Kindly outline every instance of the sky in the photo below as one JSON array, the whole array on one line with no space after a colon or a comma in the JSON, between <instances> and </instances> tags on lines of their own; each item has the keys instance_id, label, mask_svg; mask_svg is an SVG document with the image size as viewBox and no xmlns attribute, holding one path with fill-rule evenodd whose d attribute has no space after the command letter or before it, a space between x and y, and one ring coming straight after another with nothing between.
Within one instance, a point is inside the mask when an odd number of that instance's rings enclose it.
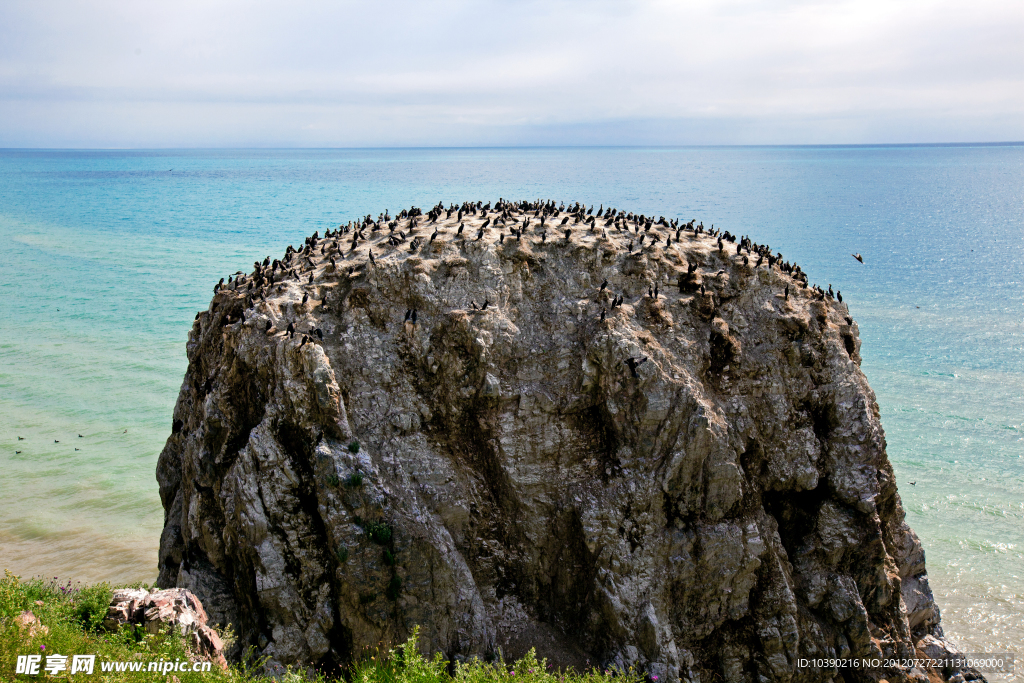
<instances>
[{"instance_id":1,"label":"sky","mask_svg":"<svg viewBox=\"0 0 1024 683\"><path fill-rule=\"evenodd\" d=\"M0 147L113 148L208 147L359 147L580 145L843 144L1024 141L1024 3L1020 0L699 0L608 2L603 0L347 2L179 0L172 2L5 0L0 5Z\"/></svg>"}]
</instances>

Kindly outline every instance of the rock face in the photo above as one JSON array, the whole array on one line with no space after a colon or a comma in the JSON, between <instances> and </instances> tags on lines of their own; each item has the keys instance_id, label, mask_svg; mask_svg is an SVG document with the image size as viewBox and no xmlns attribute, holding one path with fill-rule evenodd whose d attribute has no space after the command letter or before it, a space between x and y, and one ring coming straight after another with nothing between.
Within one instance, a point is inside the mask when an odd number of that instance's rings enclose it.
<instances>
[{"instance_id":1,"label":"rock face","mask_svg":"<svg viewBox=\"0 0 1024 683\"><path fill-rule=\"evenodd\" d=\"M157 472L166 518L160 552L160 585L185 587L200 596L214 622L233 623L241 645L254 645L274 662L339 666L364 648L401 641L420 624L423 648L450 656L517 656L531 646L558 665L636 666L663 681L902 681L947 678L957 673L896 667L840 671L797 661L841 657L912 658L919 643L946 648L918 539L905 522L874 395L860 369L858 330L845 305L808 287L792 267L751 244L749 250L695 228L621 215L589 222L586 213L539 205L502 205L493 210L421 216L344 228L220 286L208 310L198 314L187 343L189 365Z\"/></svg>"}]
</instances>

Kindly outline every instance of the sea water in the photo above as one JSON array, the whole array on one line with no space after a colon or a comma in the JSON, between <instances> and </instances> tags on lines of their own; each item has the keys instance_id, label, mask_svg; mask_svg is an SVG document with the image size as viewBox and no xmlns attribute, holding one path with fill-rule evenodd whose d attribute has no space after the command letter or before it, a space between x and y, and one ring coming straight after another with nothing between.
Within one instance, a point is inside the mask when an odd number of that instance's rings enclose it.
<instances>
[{"instance_id":1,"label":"sea water","mask_svg":"<svg viewBox=\"0 0 1024 683\"><path fill-rule=\"evenodd\" d=\"M841 291L861 329L863 368L875 392L909 522L920 536L946 631L968 651L1024 651L1024 145L748 148L655 148L159 151L0 151L0 566L20 574L97 581L153 581L163 517L154 472L186 366L185 341L196 311L207 309L214 282L321 231L367 214L467 200L551 198L705 223L767 244L808 271L811 281Z\"/></svg>"}]
</instances>

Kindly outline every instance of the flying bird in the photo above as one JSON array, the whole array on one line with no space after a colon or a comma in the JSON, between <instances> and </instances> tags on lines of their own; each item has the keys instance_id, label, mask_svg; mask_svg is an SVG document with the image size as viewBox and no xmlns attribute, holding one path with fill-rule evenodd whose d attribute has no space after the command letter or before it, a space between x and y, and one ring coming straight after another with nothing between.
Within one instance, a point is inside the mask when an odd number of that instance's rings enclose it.
<instances>
[{"instance_id":1,"label":"flying bird","mask_svg":"<svg viewBox=\"0 0 1024 683\"><path fill-rule=\"evenodd\" d=\"M857 261L863 264L864 262L863 258L860 253L853 253L855 254L851 254Z\"/></svg>"}]
</instances>

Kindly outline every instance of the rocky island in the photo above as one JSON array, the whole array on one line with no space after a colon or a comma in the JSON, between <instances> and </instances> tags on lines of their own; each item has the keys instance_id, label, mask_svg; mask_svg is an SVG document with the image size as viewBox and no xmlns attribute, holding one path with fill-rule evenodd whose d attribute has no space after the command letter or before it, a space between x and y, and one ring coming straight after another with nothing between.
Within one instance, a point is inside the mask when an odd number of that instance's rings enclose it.
<instances>
[{"instance_id":1,"label":"rocky island","mask_svg":"<svg viewBox=\"0 0 1024 683\"><path fill-rule=\"evenodd\" d=\"M498 201L367 216L220 281L208 310L198 313L187 342L189 364L157 472L166 517L159 557L159 586L187 588L200 598L212 622L233 625L240 642L276 662L337 670L365 649L402 642L418 624L423 649L452 659L516 657L532 647L555 666L635 667L657 681L910 681L975 679L976 672L907 661L950 653L928 585L922 545L905 521L874 395L860 369L858 328L841 300L808 283L807 274L765 245L700 225L572 204ZM882 665L852 669L834 665L834 659L880 659Z\"/></svg>"}]
</instances>

